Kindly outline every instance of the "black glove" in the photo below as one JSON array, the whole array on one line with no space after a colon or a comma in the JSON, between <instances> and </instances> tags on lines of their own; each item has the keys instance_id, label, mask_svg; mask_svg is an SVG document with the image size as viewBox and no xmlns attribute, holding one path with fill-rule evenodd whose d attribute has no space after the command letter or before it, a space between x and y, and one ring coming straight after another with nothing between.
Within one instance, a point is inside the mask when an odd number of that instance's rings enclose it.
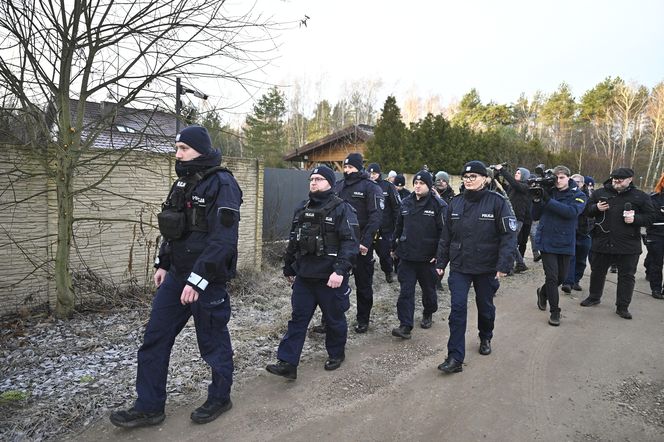
<instances>
[{"instance_id":1,"label":"black glove","mask_svg":"<svg viewBox=\"0 0 664 442\"><path fill-rule=\"evenodd\" d=\"M542 189L540 188L530 188L529 190L531 193L532 197L532 201L535 203L539 203L542 199Z\"/></svg>"},{"instance_id":2,"label":"black glove","mask_svg":"<svg viewBox=\"0 0 664 442\"><path fill-rule=\"evenodd\" d=\"M541 197L543 202L545 203L549 201L551 199L551 195L548 189L544 188L543 187Z\"/></svg>"}]
</instances>

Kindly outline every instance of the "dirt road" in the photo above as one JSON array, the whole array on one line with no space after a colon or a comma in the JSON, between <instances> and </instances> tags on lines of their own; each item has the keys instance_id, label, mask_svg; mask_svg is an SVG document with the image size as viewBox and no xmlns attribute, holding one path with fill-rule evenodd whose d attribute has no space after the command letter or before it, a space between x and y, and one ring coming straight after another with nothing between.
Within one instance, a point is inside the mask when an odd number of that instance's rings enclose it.
<instances>
[{"instance_id":1,"label":"dirt road","mask_svg":"<svg viewBox=\"0 0 664 442\"><path fill-rule=\"evenodd\" d=\"M447 308L437 312L432 330L414 329L412 340L404 341L389 336L389 325L376 326L350 343L345 364L335 372L323 371L324 354L318 354L301 364L295 383L262 372L233 389L234 408L215 422L201 426L190 423L189 414L198 401L188 408L167 408L167 420L159 427L128 431L114 428L105 419L78 437L82 440L132 440L187 441L191 440L274 441L348 440L377 441L399 440L524 441L594 441L598 440L663 441L664 433L664 302L650 298L647 284L640 275L632 305L633 321L625 320L614 314L615 284L608 283L603 303L590 309L578 306L587 291L561 297L562 325L555 328L547 324L548 314L536 308L535 288L544 278L540 267L504 280L496 300L497 316L492 355L479 356L475 306L470 305L464 372L445 376L436 369L446 354L445 346L448 335Z\"/></svg>"}]
</instances>

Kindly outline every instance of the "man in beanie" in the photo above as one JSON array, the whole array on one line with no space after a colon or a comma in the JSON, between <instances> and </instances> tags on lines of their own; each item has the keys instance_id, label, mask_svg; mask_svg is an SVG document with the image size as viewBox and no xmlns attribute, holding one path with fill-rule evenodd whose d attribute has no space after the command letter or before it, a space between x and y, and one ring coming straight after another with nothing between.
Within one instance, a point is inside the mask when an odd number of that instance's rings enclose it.
<instances>
[{"instance_id":1,"label":"man in beanie","mask_svg":"<svg viewBox=\"0 0 664 442\"><path fill-rule=\"evenodd\" d=\"M502 164L497 164L494 167L500 177L507 182L507 194L510 201L517 220L517 236L519 237L521 231L524 225L530 225L532 221L531 211L532 205L532 200L527 182L530 175L529 170L523 167L518 167L513 176L505 170ZM514 253L515 262L514 273L520 273L528 269L524 261L522 253L517 246Z\"/></svg>"},{"instance_id":2,"label":"man in beanie","mask_svg":"<svg viewBox=\"0 0 664 442\"><path fill-rule=\"evenodd\" d=\"M407 197L411 192L407 189L405 187L405 176L400 174L395 177L394 183L397 190L402 201L405 197Z\"/></svg>"},{"instance_id":3,"label":"man in beanie","mask_svg":"<svg viewBox=\"0 0 664 442\"><path fill-rule=\"evenodd\" d=\"M381 170L379 164L375 163L370 163L367 169L370 175L370 179L380 186L385 203L382 215L382 221L378 236L374 241L375 250L379 258L381 269L384 272L387 283L393 283L393 278L394 263L390 253L397 216L401 205L401 199L395 186L391 183L381 178Z\"/></svg>"},{"instance_id":4,"label":"man in beanie","mask_svg":"<svg viewBox=\"0 0 664 442\"><path fill-rule=\"evenodd\" d=\"M449 184L450 178L448 173L444 171L439 171L435 176L435 190L440 198L444 200L448 204L455 195L455 192Z\"/></svg>"},{"instance_id":5,"label":"man in beanie","mask_svg":"<svg viewBox=\"0 0 664 442\"><path fill-rule=\"evenodd\" d=\"M400 284L400 292L397 304L397 311L400 325L392 330L392 335L404 339L410 339L414 321L415 299L415 287L418 282L422 292L423 315L420 326L425 329L432 327L432 316L438 309L436 288L437 274L435 270L435 259L447 210L447 204L432 191L432 179L428 171L417 172L413 180L414 192L403 200L396 225L393 252L399 258L398 277Z\"/></svg>"},{"instance_id":6,"label":"man in beanie","mask_svg":"<svg viewBox=\"0 0 664 442\"><path fill-rule=\"evenodd\" d=\"M373 240L382 223L382 212L385 205L382 190L375 182L371 181L363 166L363 156L359 153L351 153L345 158L343 167L344 178L336 183L334 190L337 195L349 203L355 209L360 229L359 240L359 254L354 272L357 294L357 322L355 328L355 333L366 333L369 325L371 308L373 304L373 276L374 270L373 247Z\"/></svg>"},{"instance_id":7,"label":"man in beanie","mask_svg":"<svg viewBox=\"0 0 664 442\"><path fill-rule=\"evenodd\" d=\"M335 183L335 173L326 166L318 166L312 170L309 179L309 196L295 211L286 252L283 273L292 287L292 316L286 333L280 343L277 353L278 362L265 367L269 373L295 380L308 326L317 306L320 306L326 327L325 345L329 356L324 365L324 370L336 370L345 359L345 345L347 338L347 325L345 313L349 308L349 276L359 250L359 243L356 236L357 219L351 206L333 193L332 187Z\"/></svg>"},{"instance_id":8,"label":"man in beanie","mask_svg":"<svg viewBox=\"0 0 664 442\"><path fill-rule=\"evenodd\" d=\"M138 396L132 408L112 413L110 419L115 426L129 428L160 424L165 419L166 386L170 353L176 337L193 315L200 355L211 368L212 380L208 387L207 401L190 415L193 422L200 424L210 422L232 407L230 396L233 368L231 341L227 325L231 315L229 295L226 289L228 281L235 276L236 270L239 218L242 193L232 173L221 166L221 152L211 147L211 141L206 129L200 126L189 126L176 137L175 170L179 178L173 185L158 217L160 231L163 239L155 265L156 271L153 279L158 289L153 301L151 314L138 355L136 390Z\"/></svg>"},{"instance_id":9,"label":"man in beanie","mask_svg":"<svg viewBox=\"0 0 664 442\"><path fill-rule=\"evenodd\" d=\"M628 310L631 300L635 282L635 274L642 247L640 228L650 226L656 216L650 197L645 193L635 187L632 182L634 174L632 168L620 167L612 171L609 179L604 182L603 187L596 189L590 197L588 215L595 217L595 226L592 232L592 239L590 259L591 270L589 296L581 302L581 306L587 307L600 304L603 293L606 275L611 264L616 263L618 278L616 290L616 314L625 319L631 319L632 315Z\"/></svg>"},{"instance_id":10,"label":"man in beanie","mask_svg":"<svg viewBox=\"0 0 664 442\"><path fill-rule=\"evenodd\" d=\"M465 357L465 338L467 315L468 294L472 283L475 293L480 343L479 351L481 355L490 355L495 317L495 307L492 300L499 287L499 280L511 270L516 237L517 221L506 199L500 195L486 189L487 173L485 164L479 161L471 161L465 164L461 173L465 190L460 196L453 198L447 211L447 215L443 229L436 264L437 273L442 275L449 262L450 268L448 283L451 294L451 309L449 317L450 334L447 346L448 353L444 362L437 367L444 373L456 373L462 371Z\"/></svg>"}]
</instances>

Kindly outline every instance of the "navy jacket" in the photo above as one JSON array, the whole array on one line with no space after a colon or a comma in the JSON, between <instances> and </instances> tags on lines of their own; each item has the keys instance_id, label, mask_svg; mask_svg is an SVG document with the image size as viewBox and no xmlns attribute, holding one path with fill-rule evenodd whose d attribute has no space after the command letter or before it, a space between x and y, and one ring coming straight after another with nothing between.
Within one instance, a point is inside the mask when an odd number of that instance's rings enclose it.
<instances>
[{"instance_id":1,"label":"navy jacket","mask_svg":"<svg viewBox=\"0 0 664 442\"><path fill-rule=\"evenodd\" d=\"M286 252L284 258L283 272L285 276L296 276L304 278L320 279L327 280L333 271L347 278L356 260L359 249L359 243L355 233L359 230L356 216L353 208L347 202L342 202L331 210L325 218L324 223L325 232L336 236L337 243L333 249L326 243L325 254L321 256L313 255L303 255L299 254L298 233L300 215L306 206L313 208L324 206L334 195L333 190L325 192L310 193L310 198L302 202L295 211Z\"/></svg>"},{"instance_id":2,"label":"navy jacket","mask_svg":"<svg viewBox=\"0 0 664 442\"><path fill-rule=\"evenodd\" d=\"M437 255L437 251L447 212L447 204L431 191L418 201L414 192L402 201L401 209L398 215L392 249L396 251L398 257L405 260L420 262L428 262Z\"/></svg>"},{"instance_id":3,"label":"navy jacket","mask_svg":"<svg viewBox=\"0 0 664 442\"><path fill-rule=\"evenodd\" d=\"M650 226L655 216L655 212L650 198L647 194L630 184L627 189L619 193L613 188L611 179L605 182L603 187L596 189L590 198L588 214L595 217L595 226L592 232L592 242L591 251L608 254L639 254L643 251L640 233L640 228ZM635 219L631 225L624 222L623 212L628 201L635 212ZM609 210L602 212L596 208L600 198L606 198L609 205Z\"/></svg>"},{"instance_id":4,"label":"navy jacket","mask_svg":"<svg viewBox=\"0 0 664 442\"><path fill-rule=\"evenodd\" d=\"M334 191L338 196L346 201L355 209L360 229L360 236L359 240L360 244L368 248L373 244L374 236L381 226L382 220L382 213L384 206L384 200L382 190L376 183L371 180L366 172L362 171L344 175L345 178L337 182L334 187Z\"/></svg>"},{"instance_id":5,"label":"navy jacket","mask_svg":"<svg viewBox=\"0 0 664 442\"><path fill-rule=\"evenodd\" d=\"M650 196L652 204L653 204L655 213L652 225L648 226L646 230L648 237L664 237L664 193L652 193Z\"/></svg>"},{"instance_id":6,"label":"navy jacket","mask_svg":"<svg viewBox=\"0 0 664 442\"><path fill-rule=\"evenodd\" d=\"M395 186L391 183L380 178L376 182L382 190L384 201L384 206L380 231L386 233L393 233L395 228L397 218L401 203L401 198Z\"/></svg>"},{"instance_id":7,"label":"navy jacket","mask_svg":"<svg viewBox=\"0 0 664 442\"><path fill-rule=\"evenodd\" d=\"M161 244L159 255L155 263L156 266L187 278L187 283L202 295L211 282L227 282L236 275L238 234L240 215L240 206L242 202L242 192L237 182L229 171L218 171L197 183L193 190L191 203L196 207L204 208L208 228L208 232L194 231L190 232L181 239L165 241Z\"/></svg>"},{"instance_id":8,"label":"navy jacket","mask_svg":"<svg viewBox=\"0 0 664 442\"><path fill-rule=\"evenodd\" d=\"M404 199L412 193L407 189L404 186L403 188L399 190L399 189L397 190L402 201Z\"/></svg>"},{"instance_id":9,"label":"navy jacket","mask_svg":"<svg viewBox=\"0 0 664 442\"><path fill-rule=\"evenodd\" d=\"M451 200L447 213L447 218L442 232L436 267L444 270L449 262L452 271L470 274L479 274L500 272L507 273L512 269L514 252L517 241L517 226L516 219L505 197L495 192L484 189L479 191L466 191Z\"/></svg>"},{"instance_id":10,"label":"navy jacket","mask_svg":"<svg viewBox=\"0 0 664 442\"><path fill-rule=\"evenodd\" d=\"M550 198L546 202L543 198L538 202L533 202L532 212L534 220L540 220L535 235L535 245L541 252L564 255L575 255L576 237L576 231L579 217L583 212L587 202L587 196L579 189L574 180L569 179L569 188L563 191L554 188L550 191Z\"/></svg>"}]
</instances>

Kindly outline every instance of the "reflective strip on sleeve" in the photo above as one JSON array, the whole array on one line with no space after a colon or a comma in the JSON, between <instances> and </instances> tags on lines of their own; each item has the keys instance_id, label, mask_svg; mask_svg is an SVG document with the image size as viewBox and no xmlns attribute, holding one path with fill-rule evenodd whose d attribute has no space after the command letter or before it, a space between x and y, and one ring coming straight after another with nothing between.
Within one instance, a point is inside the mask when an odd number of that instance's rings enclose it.
<instances>
[{"instance_id":1,"label":"reflective strip on sleeve","mask_svg":"<svg viewBox=\"0 0 664 442\"><path fill-rule=\"evenodd\" d=\"M204 279L200 276L195 273L192 272L187 281L196 286L202 290L205 290L208 285L208 281Z\"/></svg>"}]
</instances>

